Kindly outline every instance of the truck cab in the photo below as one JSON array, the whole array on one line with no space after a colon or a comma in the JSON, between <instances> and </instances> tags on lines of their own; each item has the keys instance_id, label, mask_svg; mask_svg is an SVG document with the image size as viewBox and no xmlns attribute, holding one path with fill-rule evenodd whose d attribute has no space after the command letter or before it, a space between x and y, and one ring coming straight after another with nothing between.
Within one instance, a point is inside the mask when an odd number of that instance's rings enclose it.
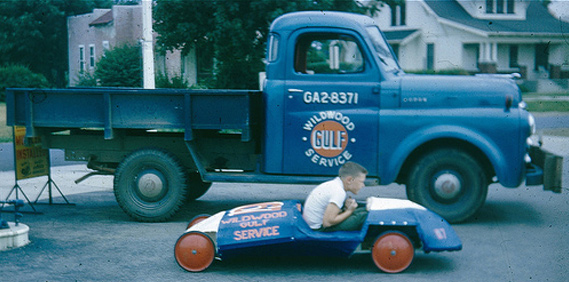
<instances>
[{"instance_id":1,"label":"truck cab","mask_svg":"<svg viewBox=\"0 0 569 282\"><path fill-rule=\"evenodd\" d=\"M528 179L543 178L542 172L531 165L529 136L535 131L534 118L525 108L519 88L512 79L497 77L410 75L402 71L392 50L382 33L372 19L366 16L337 12L293 12L280 17L271 25L267 54L267 78L264 90L265 113L263 167L265 174L334 175L345 161L356 161L368 168L370 177L377 179L380 184L399 183L406 185L408 198L424 205L454 222L462 221L473 215L484 203L488 185L496 181L506 187L518 187L529 174ZM557 188L545 187L550 190L559 189L561 181L557 179Z\"/></svg>"},{"instance_id":2,"label":"truck cab","mask_svg":"<svg viewBox=\"0 0 569 282\"><path fill-rule=\"evenodd\" d=\"M367 17L341 13L304 12L286 15L276 20L271 27L268 50L267 81L264 94L266 114L264 161L264 168L267 173L276 173L310 175L334 175L342 164L350 160L356 160L369 170L372 177L378 177L378 158L365 157L371 152L377 152L379 143L379 118L381 83L394 72L400 71L399 67L377 26L365 26ZM319 24L310 24L310 20L316 20ZM379 66L388 62L385 68Z\"/></svg>"}]
</instances>

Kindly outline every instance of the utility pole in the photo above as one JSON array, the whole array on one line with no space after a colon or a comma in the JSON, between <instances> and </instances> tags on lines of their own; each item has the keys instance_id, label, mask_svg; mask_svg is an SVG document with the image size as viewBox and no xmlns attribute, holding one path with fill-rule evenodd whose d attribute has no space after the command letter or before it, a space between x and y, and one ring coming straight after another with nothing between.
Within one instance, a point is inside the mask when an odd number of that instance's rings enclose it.
<instances>
[{"instance_id":1,"label":"utility pole","mask_svg":"<svg viewBox=\"0 0 569 282\"><path fill-rule=\"evenodd\" d=\"M142 46L143 68L143 87L146 89L154 89L155 87L154 55L153 50L153 40L152 17L152 0L142 0L142 23L143 27L142 38Z\"/></svg>"}]
</instances>

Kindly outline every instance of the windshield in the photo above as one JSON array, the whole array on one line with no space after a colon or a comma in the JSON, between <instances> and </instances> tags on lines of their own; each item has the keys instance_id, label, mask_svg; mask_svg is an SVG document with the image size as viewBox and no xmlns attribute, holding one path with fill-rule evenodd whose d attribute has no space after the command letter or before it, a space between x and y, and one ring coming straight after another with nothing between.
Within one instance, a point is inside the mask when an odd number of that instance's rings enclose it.
<instances>
[{"instance_id":1,"label":"windshield","mask_svg":"<svg viewBox=\"0 0 569 282\"><path fill-rule=\"evenodd\" d=\"M385 65L384 69L388 72L392 72L399 71L400 68L390 49L388 45L377 26L368 26L367 30L373 43L375 50L378 56L380 61Z\"/></svg>"}]
</instances>

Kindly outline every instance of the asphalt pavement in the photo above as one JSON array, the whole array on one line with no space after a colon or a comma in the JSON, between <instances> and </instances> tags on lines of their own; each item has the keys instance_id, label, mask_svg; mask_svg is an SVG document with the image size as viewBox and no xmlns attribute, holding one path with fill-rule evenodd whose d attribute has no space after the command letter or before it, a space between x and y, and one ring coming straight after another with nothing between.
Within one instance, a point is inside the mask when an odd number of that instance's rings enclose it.
<instances>
[{"instance_id":1,"label":"asphalt pavement","mask_svg":"<svg viewBox=\"0 0 569 282\"><path fill-rule=\"evenodd\" d=\"M489 197L481 212L468 222L453 226L463 242L463 250L456 252L432 253L427 254L417 251L413 264L403 273L392 275L378 271L367 254L355 255L349 259L319 258L246 258L234 261L217 261L203 273L190 273L181 269L174 260L173 247L178 237L183 234L187 224L193 216L204 213L209 214L250 203L289 199L305 199L313 187L309 185L283 185L216 183L202 198L185 206L171 221L162 223L142 223L131 220L118 206L114 198L111 176L95 176L77 185L72 181L88 172L82 165L54 167L52 174L54 181L73 205L65 205L62 197L55 192L53 200L56 205L47 205L47 192L41 195L39 202L44 204L34 206L41 214L25 214L21 221L30 227L30 244L24 247L0 252L0 281L276 281L449 281L564 281L569 275L569 203L567 161L565 161L564 182L565 190L561 195L543 191L538 187L522 187L510 190L493 184L490 188ZM404 188L393 184L388 186L365 187L356 198L362 200L369 196L405 198ZM33 200L47 179L42 177L18 182L23 190ZM5 197L11 186L12 172L0 172L0 197ZM565 159L569 160L569 153L565 151ZM11 214L3 214L9 221Z\"/></svg>"},{"instance_id":2,"label":"asphalt pavement","mask_svg":"<svg viewBox=\"0 0 569 282\"><path fill-rule=\"evenodd\" d=\"M367 255L357 255L347 260L330 258L310 259L289 258L247 259L231 262L216 262L204 273L188 273L177 266L173 254L173 246L192 216L204 213L210 214L244 204L284 199L305 199L313 186L307 185L282 185L217 183L198 201L188 204L171 221L162 223L145 223L135 222L122 212L114 198L111 176L94 176L77 185L73 182L90 171L83 165L52 166L51 173L54 185L52 189L53 205L48 205L48 191L39 194L47 181L47 176L18 181L22 190L32 202L39 198L35 207L38 213L26 213L20 221L30 227L30 244L24 247L0 252L0 281L179 281L183 280L202 281L360 281L365 280L424 281L565 281L569 275L569 184L569 138L560 136L543 136L545 149L564 156L564 192L560 195L542 191L535 187L521 187L514 190L491 185L488 200L482 211L470 222L453 226L463 241L464 248L461 252L423 254L418 252L412 266L402 274L392 275L379 272ZM358 197L360 201L371 195L384 197L405 198L404 188L394 184L388 186L366 187ZM4 199L15 184L14 170L0 171L0 199ZM55 152L56 164L62 163L64 157ZM67 205L57 189L73 204ZM28 204L23 211L34 212ZM11 214L3 213L4 218L11 220Z\"/></svg>"}]
</instances>

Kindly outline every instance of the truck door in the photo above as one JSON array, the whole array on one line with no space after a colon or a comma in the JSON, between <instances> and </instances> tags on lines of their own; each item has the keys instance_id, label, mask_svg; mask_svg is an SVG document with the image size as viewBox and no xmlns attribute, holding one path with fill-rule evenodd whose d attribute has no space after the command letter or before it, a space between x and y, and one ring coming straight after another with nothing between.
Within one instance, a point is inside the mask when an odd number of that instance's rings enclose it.
<instances>
[{"instance_id":1,"label":"truck door","mask_svg":"<svg viewBox=\"0 0 569 282\"><path fill-rule=\"evenodd\" d=\"M366 167L370 176L377 176L379 108L379 72L361 38L357 33L346 30L331 31L314 29L314 30L293 33L287 50L294 50L294 55L287 57L287 74L284 101L283 173L288 174L327 175L337 175L339 167L347 161L355 161Z\"/></svg>"}]
</instances>

